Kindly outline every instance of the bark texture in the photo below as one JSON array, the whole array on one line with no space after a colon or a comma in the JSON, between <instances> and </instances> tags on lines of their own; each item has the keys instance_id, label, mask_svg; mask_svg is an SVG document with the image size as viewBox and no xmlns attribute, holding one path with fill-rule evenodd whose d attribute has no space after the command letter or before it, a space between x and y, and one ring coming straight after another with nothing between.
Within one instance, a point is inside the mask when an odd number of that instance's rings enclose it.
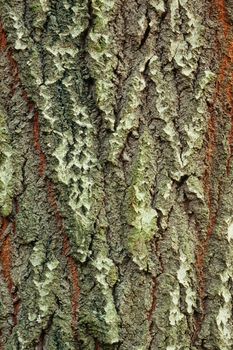
<instances>
[{"instance_id":1,"label":"bark texture","mask_svg":"<svg viewBox=\"0 0 233 350\"><path fill-rule=\"evenodd\" d=\"M233 272L232 154L233 150L233 0L0 0L0 208L1 218L0 243L0 349L7 350L69 350L177 350L233 350L232 286Z\"/></svg>"}]
</instances>

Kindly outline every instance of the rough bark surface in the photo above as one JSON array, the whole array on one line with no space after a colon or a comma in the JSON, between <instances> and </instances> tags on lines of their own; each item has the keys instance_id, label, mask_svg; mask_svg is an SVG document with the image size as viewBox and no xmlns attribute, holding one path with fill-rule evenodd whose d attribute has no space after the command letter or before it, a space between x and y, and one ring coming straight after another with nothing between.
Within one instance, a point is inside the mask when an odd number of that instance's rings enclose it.
<instances>
[{"instance_id":1,"label":"rough bark surface","mask_svg":"<svg viewBox=\"0 0 233 350\"><path fill-rule=\"evenodd\" d=\"M233 0L12 0L0 0L0 208L1 218L0 243L0 349L73 350L176 350L233 349L232 285L233 273L232 169L233 141Z\"/></svg>"}]
</instances>

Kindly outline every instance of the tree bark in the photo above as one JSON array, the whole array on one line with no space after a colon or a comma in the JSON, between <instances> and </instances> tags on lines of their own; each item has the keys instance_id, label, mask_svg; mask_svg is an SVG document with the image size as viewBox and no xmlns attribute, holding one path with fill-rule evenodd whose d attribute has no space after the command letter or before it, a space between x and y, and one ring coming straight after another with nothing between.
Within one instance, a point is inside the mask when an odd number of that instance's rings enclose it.
<instances>
[{"instance_id":1,"label":"tree bark","mask_svg":"<svg viewBox=\"0 0 233 350\"><path fill-rule=\"evenodd\" d=\"M0 247L0 349L97 350L189 350L210 349L231 350L233 346L232 299L233 260L232 165L233 143L233 2L229 0L29 0L0 0L0 212L1 216Z\"/></svg>"}]
</instances>

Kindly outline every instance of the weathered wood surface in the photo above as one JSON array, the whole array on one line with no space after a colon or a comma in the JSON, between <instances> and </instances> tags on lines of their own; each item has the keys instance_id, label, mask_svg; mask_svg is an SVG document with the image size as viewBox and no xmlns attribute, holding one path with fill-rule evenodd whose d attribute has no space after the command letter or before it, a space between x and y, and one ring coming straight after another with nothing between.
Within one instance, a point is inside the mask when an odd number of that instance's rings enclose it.
<instances>
[{"instance_id":1,"label":"weathered wood surface","mask_svg":"<svg viewBox=\"0 0 233 350\"><path fill-rule=\"evenodd\" d=\"M0 210L1 216L0 251L0 350L24 349L137 350L229 350L233 349L232 307L233 247L232 201L233 107L233 2L229 0L149 0L0 0Z\"/></svg>"}]
</instances>

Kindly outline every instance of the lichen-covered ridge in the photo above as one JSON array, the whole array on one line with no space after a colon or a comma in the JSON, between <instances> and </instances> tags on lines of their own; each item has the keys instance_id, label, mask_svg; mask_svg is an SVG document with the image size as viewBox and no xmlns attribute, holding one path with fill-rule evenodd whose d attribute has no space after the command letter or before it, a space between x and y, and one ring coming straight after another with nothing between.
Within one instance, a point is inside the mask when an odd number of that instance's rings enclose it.
<instances>
[{"instance_id":1,"label":"lichen-covered ridge","mask_svg":"<svg viewBox=\"0 0 233 350\"><path fill-rule=\"evenodd\" d=\"M230 350L233 344L232 319L232 205L232 32L230 21L233 9L229 1L153 0L57 0L0 0L0 210L1 218L0 243L0 349L22 349L144 350L213 349Z\"/></svg>"}]
</instances>

